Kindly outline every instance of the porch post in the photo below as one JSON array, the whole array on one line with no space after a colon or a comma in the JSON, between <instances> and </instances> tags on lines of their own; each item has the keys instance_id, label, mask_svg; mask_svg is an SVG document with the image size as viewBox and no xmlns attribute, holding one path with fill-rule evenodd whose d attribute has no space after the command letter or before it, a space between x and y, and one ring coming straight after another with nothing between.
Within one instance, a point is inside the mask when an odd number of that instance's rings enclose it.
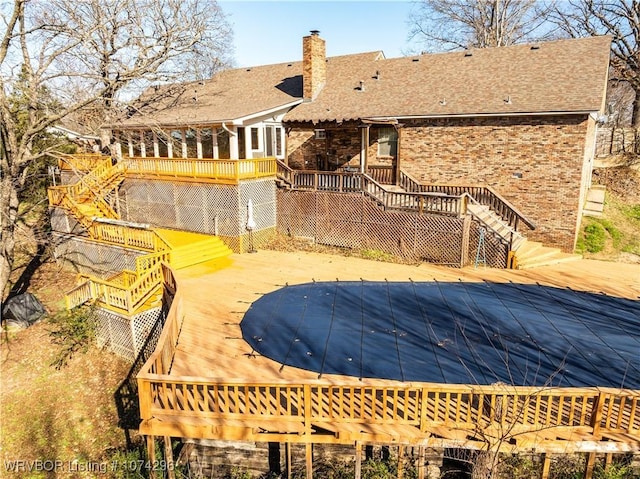
<instances>
[{"instance_id":1,"label":"porch post","mask_svg":"<svg viewBox=\"0 0 640 479\"><path fill-rule=\"evenodd\" d=\"M368 156L369 134L370 124L361 128L361 141L360 164L360 172L365 174L367 170Z\"/></svg>"},{"instance_id":2,"label":"porch post","mask_svg":"<svg viewBox=\"0 0 640 479\"><path fill-rule=\"evenodd\" d=\"M237 127L235 126L227 127L229 135L230 159L239 159L239 149L238 140Z\"/></svg>"},{"instance_id":3,"label":"porch post","mask_svg":"<svg viewBox=\"0 0 640 479\"><path fill-rule=\"evenodd\" d=\"M401 125L396 125L395 129L396 129L397 133L396 152L396 162L394 174L394 184L398 186L400 182L401 160L401 153L400 155L401 149Z\"/></svg>"},{"instance_id":4,"label":"porch post","mask_svg":"<svg viewBox=\"0 0 640 479\"><path fill-rule=\"evenodd\" d=\"M202 159L203 157L202 142L201 135L201 131L200 129L196 129L196 145L197 153L196 155L198 159Z\"/></svg>"},{"instance_id":5,"label":"porch post","mask_svg":"<svg viewBox=\"0 0 640 479\"><path fill-rule=\"evenodd\" d=\"M212 127L212 137L213 157L215 159L219 159L218 135L218 128L214 127Z\"/></svg>"}]
</instances>

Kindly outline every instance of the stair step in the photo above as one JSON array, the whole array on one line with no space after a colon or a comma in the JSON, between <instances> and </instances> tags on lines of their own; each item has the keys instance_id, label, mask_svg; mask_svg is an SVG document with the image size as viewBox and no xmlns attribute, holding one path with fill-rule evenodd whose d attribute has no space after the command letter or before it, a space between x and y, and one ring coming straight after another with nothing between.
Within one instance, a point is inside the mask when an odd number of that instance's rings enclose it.
<instances>
[{"instance_id":1,"label":"stair step","mask_svg":"<svg viewBox=\"0 0 640 479\"><path fill-rule=\"evenodd\" d=\"M543 257L538 259L534 257L523 262L519 261L518 264L518 269L529 269L537 267L546 266L578 260L582 259L582 255L576 254L563 253L559 251L554 255Z\"/></svg>"},{"instance_id":2,"label":"stair step","mask_svg":"<svg viewBox=\"0 0 640 479\"><path fill-rule=\"evenodd\" d=\"M587 202L584 208L586 210L597 211L602 212L604 208L604 203L591 201L587 201Z\"/></svg>"}]
</instances>

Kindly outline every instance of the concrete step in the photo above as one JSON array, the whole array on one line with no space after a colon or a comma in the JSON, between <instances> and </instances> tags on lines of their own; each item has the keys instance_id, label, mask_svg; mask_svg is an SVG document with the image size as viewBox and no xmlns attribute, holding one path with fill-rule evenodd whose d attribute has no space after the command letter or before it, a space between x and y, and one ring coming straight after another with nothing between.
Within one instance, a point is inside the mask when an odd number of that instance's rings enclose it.
<instances>
[{"instance_id":1,"label":"concrete step","mask_svg":"<svg viewBox=\"0 0 640 479\"><path fill-rule=\"evenodd\" d=\"M559 251L555 254L539 258L530 258L522 262L518 262L518 269L529 269L538 267L551 265L573 261L579 260L583 258L582 255L565 253Z\"/></svg>"},{"instance_id":2,"label":"concrete step","mask_svg":"<svg viewBox=\"0 0 640 479\"><path fill-rule=\"evenodd\" d=\"M523 259L535 255L536 251L543 247L543 243L539 242L527 240L517 249L517 255L518 259Z\"/></svg>"},{"instance_id":3,"label":"concrete step","mask_svg":"<svg viewBox=\"0 0 640 479\"><path fill-rule=\"evenodd\" d=\"M557 248L543 246L541 243L531 242L527 242L532 244L527 249L525 246L524 251L516 252L517 269L527 269L541 266L554 264L581 259L581 255L565 253Z\"/></svg>"},{"instance_id":4,"label":"concrete step","mask_svg":"<svg viewBox=\"0 0 640 479\"><path fill-rule=\"evenodd\" d=\"M604 212L590 209L586 209L584 210L583 211L583 216L600 217L602 217Z\"/></svg>"}]
</instances>

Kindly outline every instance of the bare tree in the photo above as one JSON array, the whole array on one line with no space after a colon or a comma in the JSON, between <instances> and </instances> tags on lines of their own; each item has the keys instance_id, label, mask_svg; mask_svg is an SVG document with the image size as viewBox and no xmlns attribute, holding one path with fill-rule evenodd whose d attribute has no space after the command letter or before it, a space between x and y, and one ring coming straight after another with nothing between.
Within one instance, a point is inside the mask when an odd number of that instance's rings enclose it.
<instances>
[{"instance_id":1,"label":"bare tree","mask_svg":"<svg viewBox=\"0 0 640 479\"><path fill-rule=\"evenodd\" d=\"M427 51L447 50L506 46L544 37L547 32L544 28L547 13L551 10L551 3L544 0L420 0L410 22L409 39L425 47Z\"/></svg>"},{"instance_id":2,"label":"bare tree","mask_svg":"<svg viewBox=\"0 0 640 479\"><path fill-rule=\"evenodd\" d=\"M0 4L0 22L6 29L0 35L0 245L0 299L4 298L13 264L16 226L20 220L22 195L29 173L40 158L56 153L56 145L49 143L46 148L38 148L38 140L60 120L87 107L102 109L107 123L115 121L124 104L152 83L172 82L197 79L209 75L226 64L230 55L231 30L215 0L51 0L47 2L33 2L25 0L12 0ZM13 98L19 88L21 101L17 105Z\"/></svg>"},{"instance_id":3,"label":"bare tree","mask_svg":"<svg viewBox=\"0 0 640 479\"><path fill-rule=\"evenodd\" d=\"M612 35L612 55L611 62L613 69L612 80L617 81L623 81L628 83L635 93L635 99L633 103L632 124L636 127L640 126L640 3L636 0L567 0L559 2L550 18L566 36L579 37L601 35Z\"/></svg>"}]
</instances>

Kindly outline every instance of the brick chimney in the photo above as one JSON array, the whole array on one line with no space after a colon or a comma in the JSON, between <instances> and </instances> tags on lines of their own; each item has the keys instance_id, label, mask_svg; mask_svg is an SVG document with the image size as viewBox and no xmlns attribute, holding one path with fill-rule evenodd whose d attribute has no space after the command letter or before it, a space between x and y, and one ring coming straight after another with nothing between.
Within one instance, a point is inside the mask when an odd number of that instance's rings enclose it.
<instances>
[{"instance_id":1,"label":"brick chimney","mask_svg":"<svg viewBox=\"0 0 640 479\"><path fill-rule=\"evenodd\" d=\"M303 37L303 99L306 101L313 101L322 89L326 81L326 53L325 40L320 37L318 30L312 30L308 36Z\"/></svg>"}]
</instances>

